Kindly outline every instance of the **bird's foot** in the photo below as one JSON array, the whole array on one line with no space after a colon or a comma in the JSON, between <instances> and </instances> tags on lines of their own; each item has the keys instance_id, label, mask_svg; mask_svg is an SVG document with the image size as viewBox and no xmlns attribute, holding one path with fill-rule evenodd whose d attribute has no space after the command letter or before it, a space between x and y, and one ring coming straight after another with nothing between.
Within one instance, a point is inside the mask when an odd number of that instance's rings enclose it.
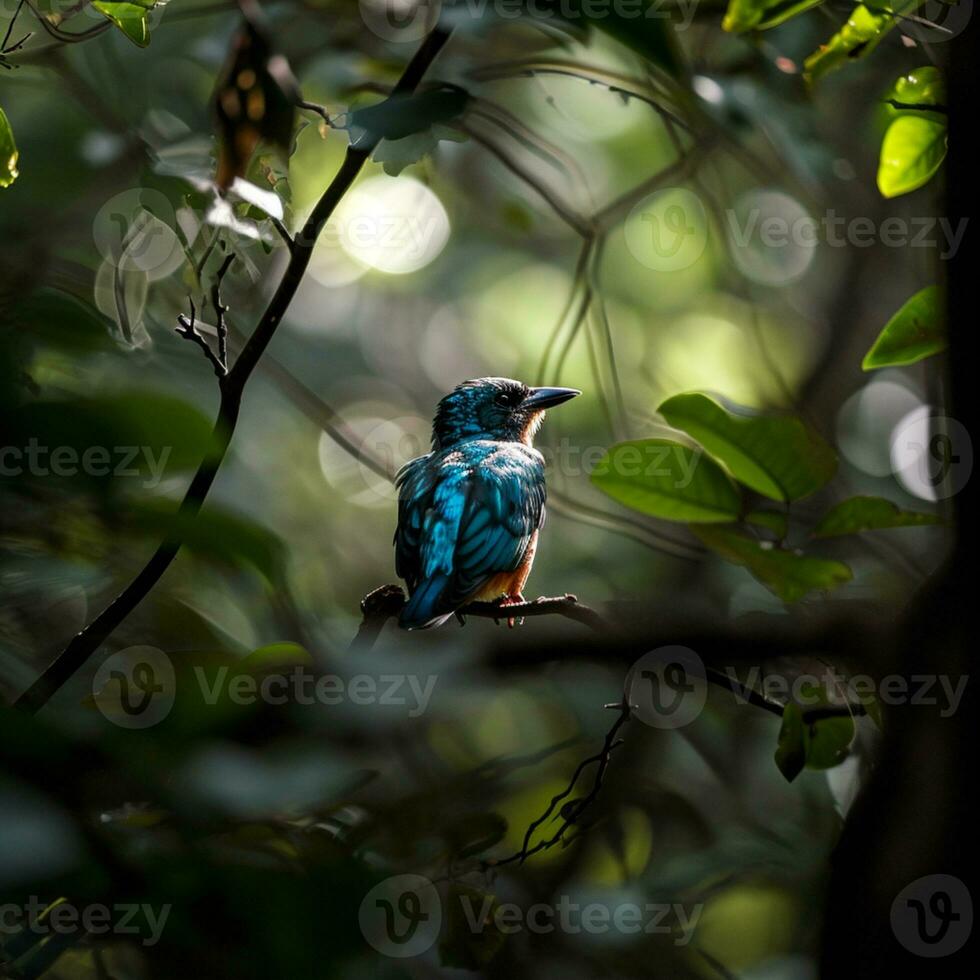
<instances>
[{"instance_id":1,"label":"bird's foot","mask_svg":"<svg viewBox=\"0 0 980 980\"><path fill-rule=\"evenodd\" d=\"M525 604L527 601L521 593L515 596L509 595L505 596L498 601L498 607L502 609L509 606ZM507 617L508 628L513 628L517 625L524 625L524 617Z\"/></svg>"},{"instance_id":2,"label":"bird's foot","mask_svg":"<svg viewBox=\"0 0 980 980\"><path fill-rule=\"evenodd\" d=\"M465 626L466 622L464 614L461 610L456 610L454 614L460 626Z\"/></svg>"}]
</instances>

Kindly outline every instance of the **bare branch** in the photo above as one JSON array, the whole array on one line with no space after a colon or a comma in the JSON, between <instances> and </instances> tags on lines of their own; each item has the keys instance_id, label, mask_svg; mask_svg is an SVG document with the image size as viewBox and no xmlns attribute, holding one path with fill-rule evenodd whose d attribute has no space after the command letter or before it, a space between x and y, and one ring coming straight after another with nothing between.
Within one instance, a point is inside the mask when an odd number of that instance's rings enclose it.
<instances>
[{"instance_id":1,"label":"bare branch","mask_svg":"<svg viewBox=\"0 0 980 980\"><path fill-rule=\"evenodd\" d=\"M190 318L181 313L177 318L178 324L176 331L179 335L200 347L214 371L220 382L227 374L227 369L225 364L222 360L211 348L206 340L196 327L196 310L192 299L189 295L188 300L190 307Z\"/></svg>"}]
</instances>

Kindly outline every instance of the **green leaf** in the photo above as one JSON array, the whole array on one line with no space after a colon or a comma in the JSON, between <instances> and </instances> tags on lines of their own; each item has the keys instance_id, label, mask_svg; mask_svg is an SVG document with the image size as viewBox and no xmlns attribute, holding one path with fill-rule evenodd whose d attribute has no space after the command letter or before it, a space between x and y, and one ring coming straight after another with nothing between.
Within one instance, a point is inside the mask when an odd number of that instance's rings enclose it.
<instances>
[{"instance_id":1,"label":"green leaf","mask_svg":"<svg viewBox=\"0 0 980 980\"><path fill-rule=\"evenodd\" d=\"M823 2L823 0L730 0L722 25L724 30L733 33L742 33L754 29L763 30L778 26L793 17Z\"/></svg>"},{"instance_id":2,"label":"green leaf","mask_svg":"<svg viewBox=\"0 0 980 980\"><path fill-rule=\"evenodd\" d=\"M792 782L803 769L806 761L806 740L805 729L801 710L797 704L791 702L785 705L774 758L777 766L788 782Z\"/></svg>"},{"instance_id":3,"label":"green leaf","mask_svg":"<svg viewBox=\"0 0 980 980\"><path fill-rule=\"evenodd\" d=\"M140 47L146 47L150 41L148 18L149 13L157 4L158 0L93 0L92 6L106 17L116 26L134 43Z\"/></svg>"},{"instance_id":4,"label":"green leaf","mask_svg":"<svg viewBox=\"0 0 980 980\"><path fill-rule=\"evenodd\" d=\"M699 523L733 521L740 512L741 500L738 488L716 462L703 451L669 439L654 438L620 443L610 448L592 473L591 480L598 488L618 502L649 515L669 520Z\"/></svg>"},{"instance_id":5,"label":"green leaf","mask_svg":"<svg viewBox=\"0 0 980 980\"><path fill-rule=\"evenodd\" d=\"M755 510L745 516L746 523L756 526L764 527L773 532L780 540L787 536L787 518L785 514L780 512L764 510Z\"/></svg>"},{"instance_id":6,"label":"green leaf","mask_svg":"<svg viewBox=\"0 0 980 980\"><path fill-rule=\"evenodd\" d=\"M803 769L826 770L840 764L847 756L855 731L854 719L846 714L807 721L807 711L832 705L825 691L818 686L808 683L802 686L801 694L806 700L806 708L792 701L785 705L774 758L777 766L788 781L792 782Z\"/></svg>"},{"instance_id":7,"label":"green leaf","mask_svg":"<svg viewBox=\"0 0 980 980\"><path fill-rule=\"evenodd\" d=\"M889 500L873 496L857 496L844 501L831 509L811 532L813 538L822 538L857 533L870 530L939 524L940 520L936 515L903 510Z\"/></svg>"},{"instance_id":8,"label":"green leaf","mask_svg":"<svg viewBox=\"0 0 980 980\"><path fill-rule=\"evenodd\" d=\"M0 108L0 187L5 188L10 186L17 178L19 174L17 167L19 154L15 142L11 126L2 108Z\"/></svg>"},{"instance_id":9,"label":"green leaf","mask_svg":"<svg viewBox=\"0 0 980 980\"><path fill-rule=\"evenodd\" d=\"M877 180L878 188L884 197L891 198L910 192L924 185L937 172L947 154L947 119L942 115L916 111L902 114L891 123L882 142Z\"/></svg>"},{"instance_id":10,"label":"green leaf","mask_svg":"<svg viewBox=\"0 0 980 980\"><path fill-rule=\"evenodd\" d=\"M349 112L346 128L352 130L356 139L359 135L356 130L362 130L375 138L383 138L389 140L400 140L439 124L448 124L458 117L467 107L470 97L468 93L456 87L447 87L409 95L392 97L376 104Z\"/></svg>"},{"instance_id":11,"label":"green leaf","mask_svg":"<svg viewBox=\"0 0 980 980\"><path fill-rule=\"evenodd\" d=\"M804 62L804 76L808 83L814 83L827 74L854 60L867 56L896 24L899 17L907 15L916 9L923 0L897 0L888 11L875 7L875 11L862 4L857 5L842 28Z\"/></svg>"},{"instance_id":12,"label":"green leaf","mask_svg":"<svg viewBox=\"0 0 980 980\"><path fill-rule=\"evenodd\" d=\"M425 156L430 154L436 149L438 142L444 140L462 143L467 137L459 131L438 124L413 135L396 140L382 140L372 155L372 160L382 164L384 171L390 176L398 176L406 167L418 162Z\"/></svg>"},{"instance_id":13,"label":"green leaf","mask_svg":"<svg viewBox=\"0 0 980 980\"><path fill-rule=\"evenodd\" d=\"M797 500L822 487L836 472L837 459L832 449L799 419L786 416L747 415L727 410L706 395L694 392L677 395L664 402L658 410L671 426L685 431L695 439L715 458L724 464L735 478L757 492L778 501Z\"/></svg>"},{"instance_id":14,"label":"green leaf","mask_svg":"<svg viewBox=\"0 0 980 980\"><path fill-rule=\"evenodd\" d=\"M944 107L946 102L946 89L944 77L938 68L931 66L925 66L901 76L896 82L886 100L897 102L902 106L915 106L924 110L934 107ZM909 111L899 107L896 111Z\"/></svg>"},{"instance_id":15,"label":"green leaf","mask_svg":"<svg viewBox=\"0 0 980 980\"><path fill-rule=\"evenodd\" d=\"M862 361L862 369L866 371L882 368L913 364L946 348L947 341L941 308L941 299L938 287L929 286L914 294L890 319Z\"/></svg>"},{"instance_id":16,"label":"green leaf","mask_svg":"<svg viewBox=\"0 0 980 980\"><path fill-rule=\"evenodd\" d=\"M852 579L852 573L848 566L838 561L806 556L797 552L780 548L769 542L761 542L730 528L694 526L690 529L709 547L726 560L747 568L752 575L785 602L797 601L813 591L828 591Z\"/></svg>"},{"instance_id":17,"label":"green leaf","mask_svg":"<svg viewBox=\"0 0 980 980\"><path fill-rule=\"evenodd\" d=\"M855 729L853 718L845 713L812 721L807 721L807 712L832 705L825 689L817 685L809 683L802 685L801 694L808 701L803 711L806 752L806 768L820 770L832 768L847 758L850 744L854 737Z\"/></svg>"}]
</instances>

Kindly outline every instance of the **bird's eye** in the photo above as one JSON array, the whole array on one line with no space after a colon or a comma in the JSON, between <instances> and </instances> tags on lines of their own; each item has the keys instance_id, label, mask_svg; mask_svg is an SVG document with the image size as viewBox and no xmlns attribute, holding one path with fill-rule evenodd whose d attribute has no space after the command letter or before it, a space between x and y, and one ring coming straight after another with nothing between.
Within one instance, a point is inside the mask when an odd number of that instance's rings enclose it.
<instances>
[{"instance_id":1,"label":"bird's eye","mask_svg":"<svg viewBox=\"0 0 980 980\"><path fill-rule=\"evenodd\" d=\"M516 392L506 391L497 395L494 400L495 404L502 407L513 407L519 402L519 397Z\"/></svg>"}]
</instances>

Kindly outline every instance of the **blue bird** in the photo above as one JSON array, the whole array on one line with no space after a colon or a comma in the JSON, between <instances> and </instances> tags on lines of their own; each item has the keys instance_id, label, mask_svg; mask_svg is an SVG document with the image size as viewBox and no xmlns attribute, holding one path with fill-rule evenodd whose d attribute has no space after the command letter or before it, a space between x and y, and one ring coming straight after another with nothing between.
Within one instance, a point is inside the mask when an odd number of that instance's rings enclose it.
<instances>
[{"instance_id":1,"label":"blue bird","mask_svg":"<svg viewBox=\"0 0 980 980\"><path fill-rule=\"evenodd\" d=\"M433 424L431 452L407 463L395 477L399 493L398 525L394 536L397 574L406 581L410 595L398 622L405 629L437 627L469 602L502 600L502 605L523 601L522 591L531 569L539 531L544 521L546 492L543 456L532 445L533 437L543 421L545 410L581 394L576 388L532 387L511 379L490 377L463 382L439 403Z\"/></svg>"}]
</instances>

